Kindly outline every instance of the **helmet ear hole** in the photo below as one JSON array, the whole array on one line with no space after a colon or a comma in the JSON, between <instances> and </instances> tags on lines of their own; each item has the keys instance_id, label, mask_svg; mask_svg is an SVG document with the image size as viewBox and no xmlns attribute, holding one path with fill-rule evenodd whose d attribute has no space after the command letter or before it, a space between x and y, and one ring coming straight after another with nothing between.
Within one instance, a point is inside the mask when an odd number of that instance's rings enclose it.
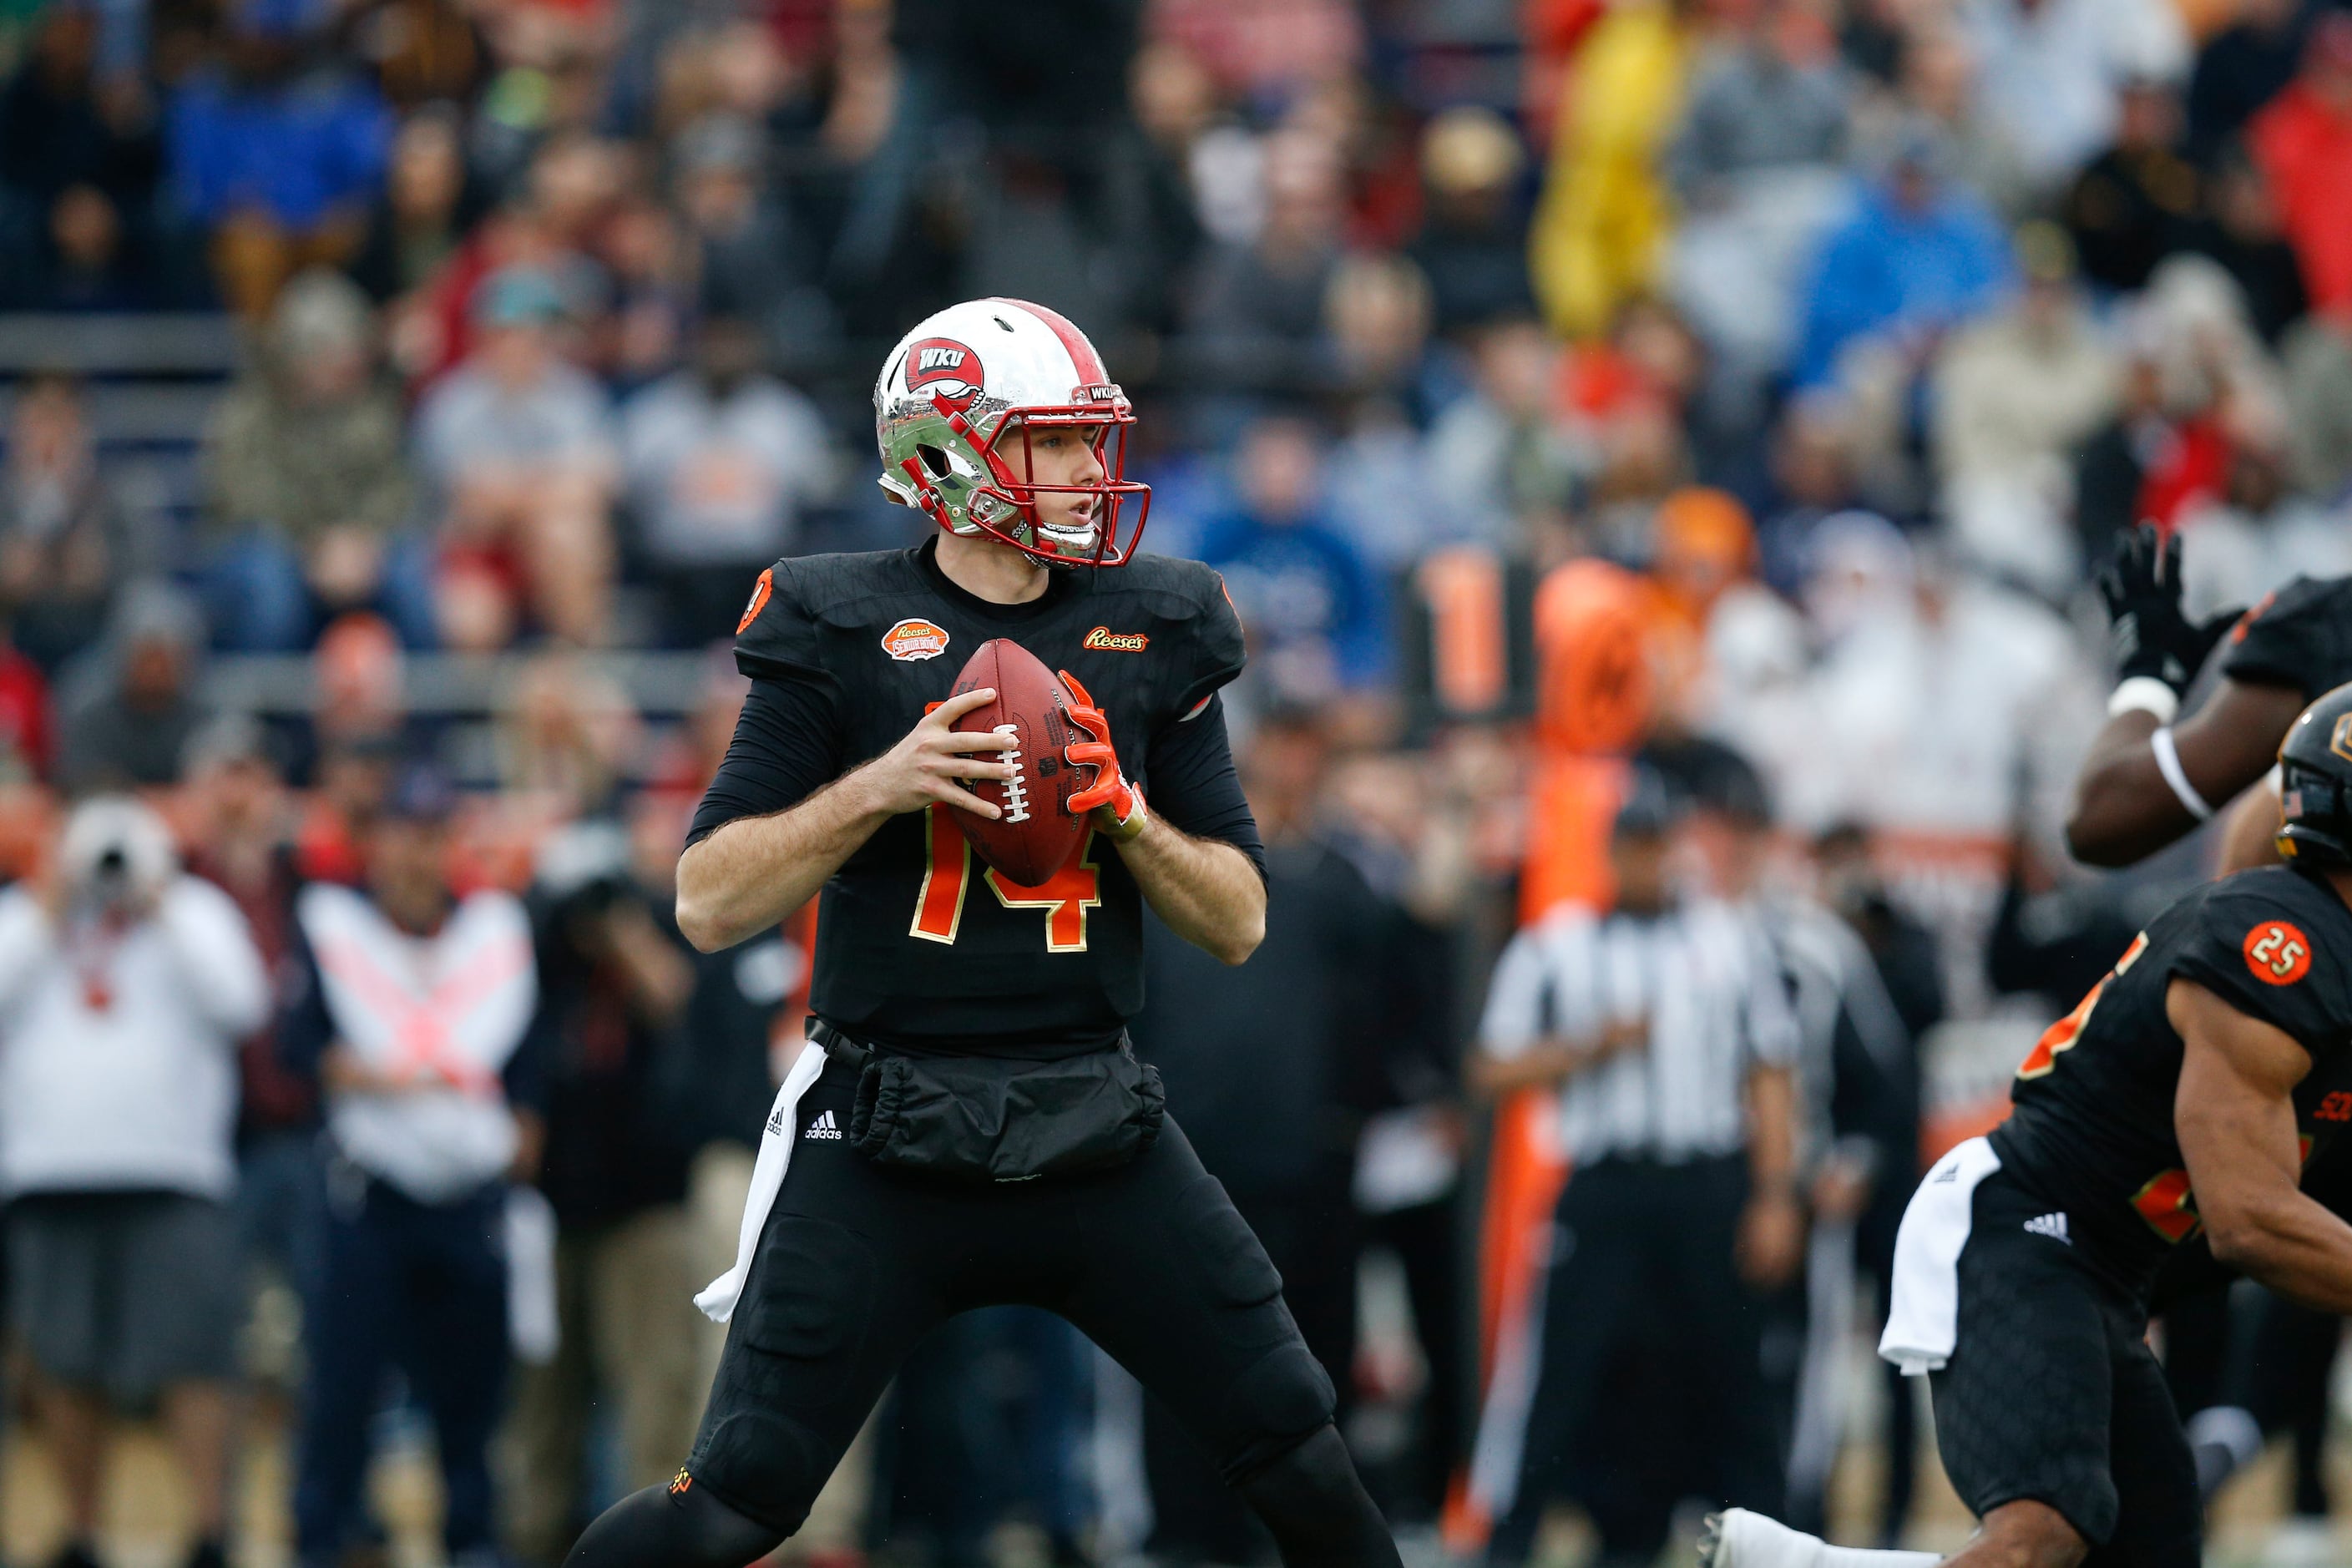
<instances>
[{"instance_id":1,"label":"helmet ear hole","mask_svg":"<svg viewBox=\"0 0 2352 1568\"><path fill-rule=\"evenodd\" d=\"M947 453L939 447L927 444L918 447L917 451L925 467L937 478L945 478L950 471L950 465Z\"/></svg>"}]
</instances>

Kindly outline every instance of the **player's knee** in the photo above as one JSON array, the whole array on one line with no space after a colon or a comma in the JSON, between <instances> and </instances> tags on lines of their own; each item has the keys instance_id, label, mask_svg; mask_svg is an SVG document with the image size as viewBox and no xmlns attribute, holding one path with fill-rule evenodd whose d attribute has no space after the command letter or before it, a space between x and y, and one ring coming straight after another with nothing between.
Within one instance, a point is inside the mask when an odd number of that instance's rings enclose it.
<instances>
[{"instance_id":1,"label":"player's knee","mask_svg":"<svg viewBox=\"0 0 2352 1568\"><path fill-rule=\"evenodd\" d=\"M780 1544L791 1531L749 1518L702 1487L692 1486L682 1475L678 1482L645 1488L613 1506L590 1525L566 1558L564 1568L735 1568L760 1560Z\"/></svg>"},{"instance_id":2,"label":"player's knee","mask_svg":"<svg viewBox=\"0 0 2352 1568\"><path fill-rule=\"evenodd\" d=\"M1982 1519L1982 1533L1965 1559L1977 1568L1977 1553L1982 1553L1981 1568L2078 1568L2090 1550L2087 1541L2056 1509L2037 1500L2022 1500L1994 1508Z\"/></svg>"},{"instance_id":3,"label":"player's knee","mask_svg":"<svg viewBox=\"0 0 2352 1568\"><path fill-rule=\"evenodd\" d=\"M1293 1331L1288 1341L1261 1357L1232 1384L1226 1394L1225 1426L1241 1437L1238 1446L1225 1455L1221 1468L1228 1483L1238 1486L1259 1468L1294 1449L1333 1420L1337 1396L1328 1374Z\"/></svg>"},{"instance_id":4,"label":"player's knee","mask_svg":"<svg viewBox=\"0 0 2352 1568\"><path fill-rule=\"evenodd\" d=\"M1396 1568L1399 1559L1393 1538L1362 1485L1337 1428L1327 1422L1303 1440L1265 1462L1239 1487L1244 1496L1274 1535L1286 1568Z\"/></svg>"}]
</instances>

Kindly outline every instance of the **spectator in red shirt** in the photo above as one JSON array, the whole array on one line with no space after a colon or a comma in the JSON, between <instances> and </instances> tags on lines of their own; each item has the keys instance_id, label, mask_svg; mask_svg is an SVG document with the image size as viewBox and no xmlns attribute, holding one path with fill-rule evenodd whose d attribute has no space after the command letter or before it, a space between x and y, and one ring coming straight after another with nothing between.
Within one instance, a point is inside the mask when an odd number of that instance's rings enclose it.
<instances>
[{"instance_id":1,"label":"spectator in red shirt","mask_svg":"<svg viewBox=\"0 0 2352 1568\"><path fill-rule=\"evenodd\" d=\"M50 710L47 684L37 664L5 642L0 642L0 785L27 783L46 776L51 753Z\"/></svg>"},{"instance_id":2,"label":"spectator in red shirt","mask_svg":"<svg viewBox=\"0 0 2352 1568\"><path fill-rule=\"evenodd\" d=\"M2352 306L2352 183L2345 174L2352 166L2352 15L2332 14L2315 23L2297 78L2251 122L2248 140L2279 197L2288 237L2301 263L2305 283L2315 309L2337 311Z\"/></svg>"}]
</instances>

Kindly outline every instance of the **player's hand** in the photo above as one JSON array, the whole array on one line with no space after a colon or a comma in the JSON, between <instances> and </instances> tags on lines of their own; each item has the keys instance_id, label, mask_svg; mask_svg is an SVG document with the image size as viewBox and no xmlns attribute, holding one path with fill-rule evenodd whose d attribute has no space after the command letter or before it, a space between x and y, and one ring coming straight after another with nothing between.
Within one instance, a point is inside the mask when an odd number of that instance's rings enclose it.
<instances>
[{"instance_id":1,"label":"player's hand","mask_svg":"<svg viewBox=\"0 0 2352 1568\"><path fill-rule=\"evenodd\" d=\"M1086 688L1066 670L1057 672L1076 701L1067 716L1088 738L1065 746L1064 760L1067 765L1094 767L1094 783L1067 800L1072 813L1096 812L1099 829L1120 840L1131 839L1142 831L1146 816L1140 792L1125 780L1111 740L1108 717L1094 702Z\"/></svg>"},{"instance_id":2,"label":"player's hand","mask_svg":"<svg viewBox=\"0 0 2352 1568\"><path fill-rule=\"evenodd\" d=\"M2108 613L2118 679L2147 676L2161 680L2177 693L2184 693L2215 647L2242 613L2229 610L2200 624L2189 620L2182 610L2179 533L2143 523L2118 540L2114 557L2097 582Z\"/></svg>"},{"instance_id":3,"label":"player's hand","mask_svg":"<svg viewBox=\"0 0 2352 1568\"><path fill-rule=\"evenodd\" d=\"M962 781L1011 778L1013 764L985 760L985 754L1003 752L1017 745L1015 735L956 730L955 721L995 699L994 688L981 688L947 700L924 716L893 749L858 772L871 810L894 815L922 810L938 801L992 820L1002 816L1001 808L973 794Z\"/></svg>"},{"instance_id":4,"label":"player's hand","mask_svg":"<svg viewBox=\"0 0 2352 1568\"><path fill-rule=\"evenodd\" d=\"M1805 1219L1793 1194L1783 1186L1760 1191L1751 1197L1740 1219L1735 1247L1735 1258L1741 1276L1749 1285L1759 1289L1772 1289L1785 1283L1793 1276L1802 1257Z\"/></svg>"}]
</instances>

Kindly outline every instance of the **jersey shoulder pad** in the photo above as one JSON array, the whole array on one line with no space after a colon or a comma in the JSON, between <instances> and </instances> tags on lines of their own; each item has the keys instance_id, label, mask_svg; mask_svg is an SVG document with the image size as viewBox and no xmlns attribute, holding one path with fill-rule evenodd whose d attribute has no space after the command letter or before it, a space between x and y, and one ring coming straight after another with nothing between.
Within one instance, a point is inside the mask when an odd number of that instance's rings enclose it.
<instances>
[{"instance_id":1,"label":"jersey shoulder pad","mask_svg":"<svg viewBox=\"0 0 2352 1568\"><path fill-rule=\"evenodd\" d=\"M1220 574L1199 562L1155 555L1139 555L1120 570L1115 592L1131 598L1173 644L1177 712L1189 713L1241 672L1246 658L1240 620Z\"/></svg>"},{"instance_id":2,"label":"jersey shoulder pad","mask_svg":"<svg viewBox=\"0 0 2352 1568\"><path fill-rule=\"evenodd\" d=\"M737 627L735 655L740 673L757 679L830 681L833 678L824 661L820 624L894 586L892 573L902 565L898 552L837 553L781 559L758 575Z\"/></svg>"},{"instance_id":3,"label":"jersey shoulder pad","mask_svg":"<svg viewBox=\"0 0 2352 1568\"><path fill-rule=\"evenodd\" d=\"M2313 698L2352 679L2352 577L2320 578L2298 577L2255 605L2230 635L2222 671L2231 679L2251 683L2291 687Z\"/></svg>"},{"instance_id":4,"label":"jersey shoulder pad","mask_svg":"<svg viewBox=\"0 0 2352 1568\"><path fill-rule=\"evenodd\" d=\"M2236 874L2190 896L2198 900L2189 930L2184 931L2169 972L2205 985L2242 1012L2273 1025L2315 1050L2336 1047L2352 1030L2352 914L2331 890L2298 871L2284 868L2269 868Z\"/></svg>"}]
</instances>

